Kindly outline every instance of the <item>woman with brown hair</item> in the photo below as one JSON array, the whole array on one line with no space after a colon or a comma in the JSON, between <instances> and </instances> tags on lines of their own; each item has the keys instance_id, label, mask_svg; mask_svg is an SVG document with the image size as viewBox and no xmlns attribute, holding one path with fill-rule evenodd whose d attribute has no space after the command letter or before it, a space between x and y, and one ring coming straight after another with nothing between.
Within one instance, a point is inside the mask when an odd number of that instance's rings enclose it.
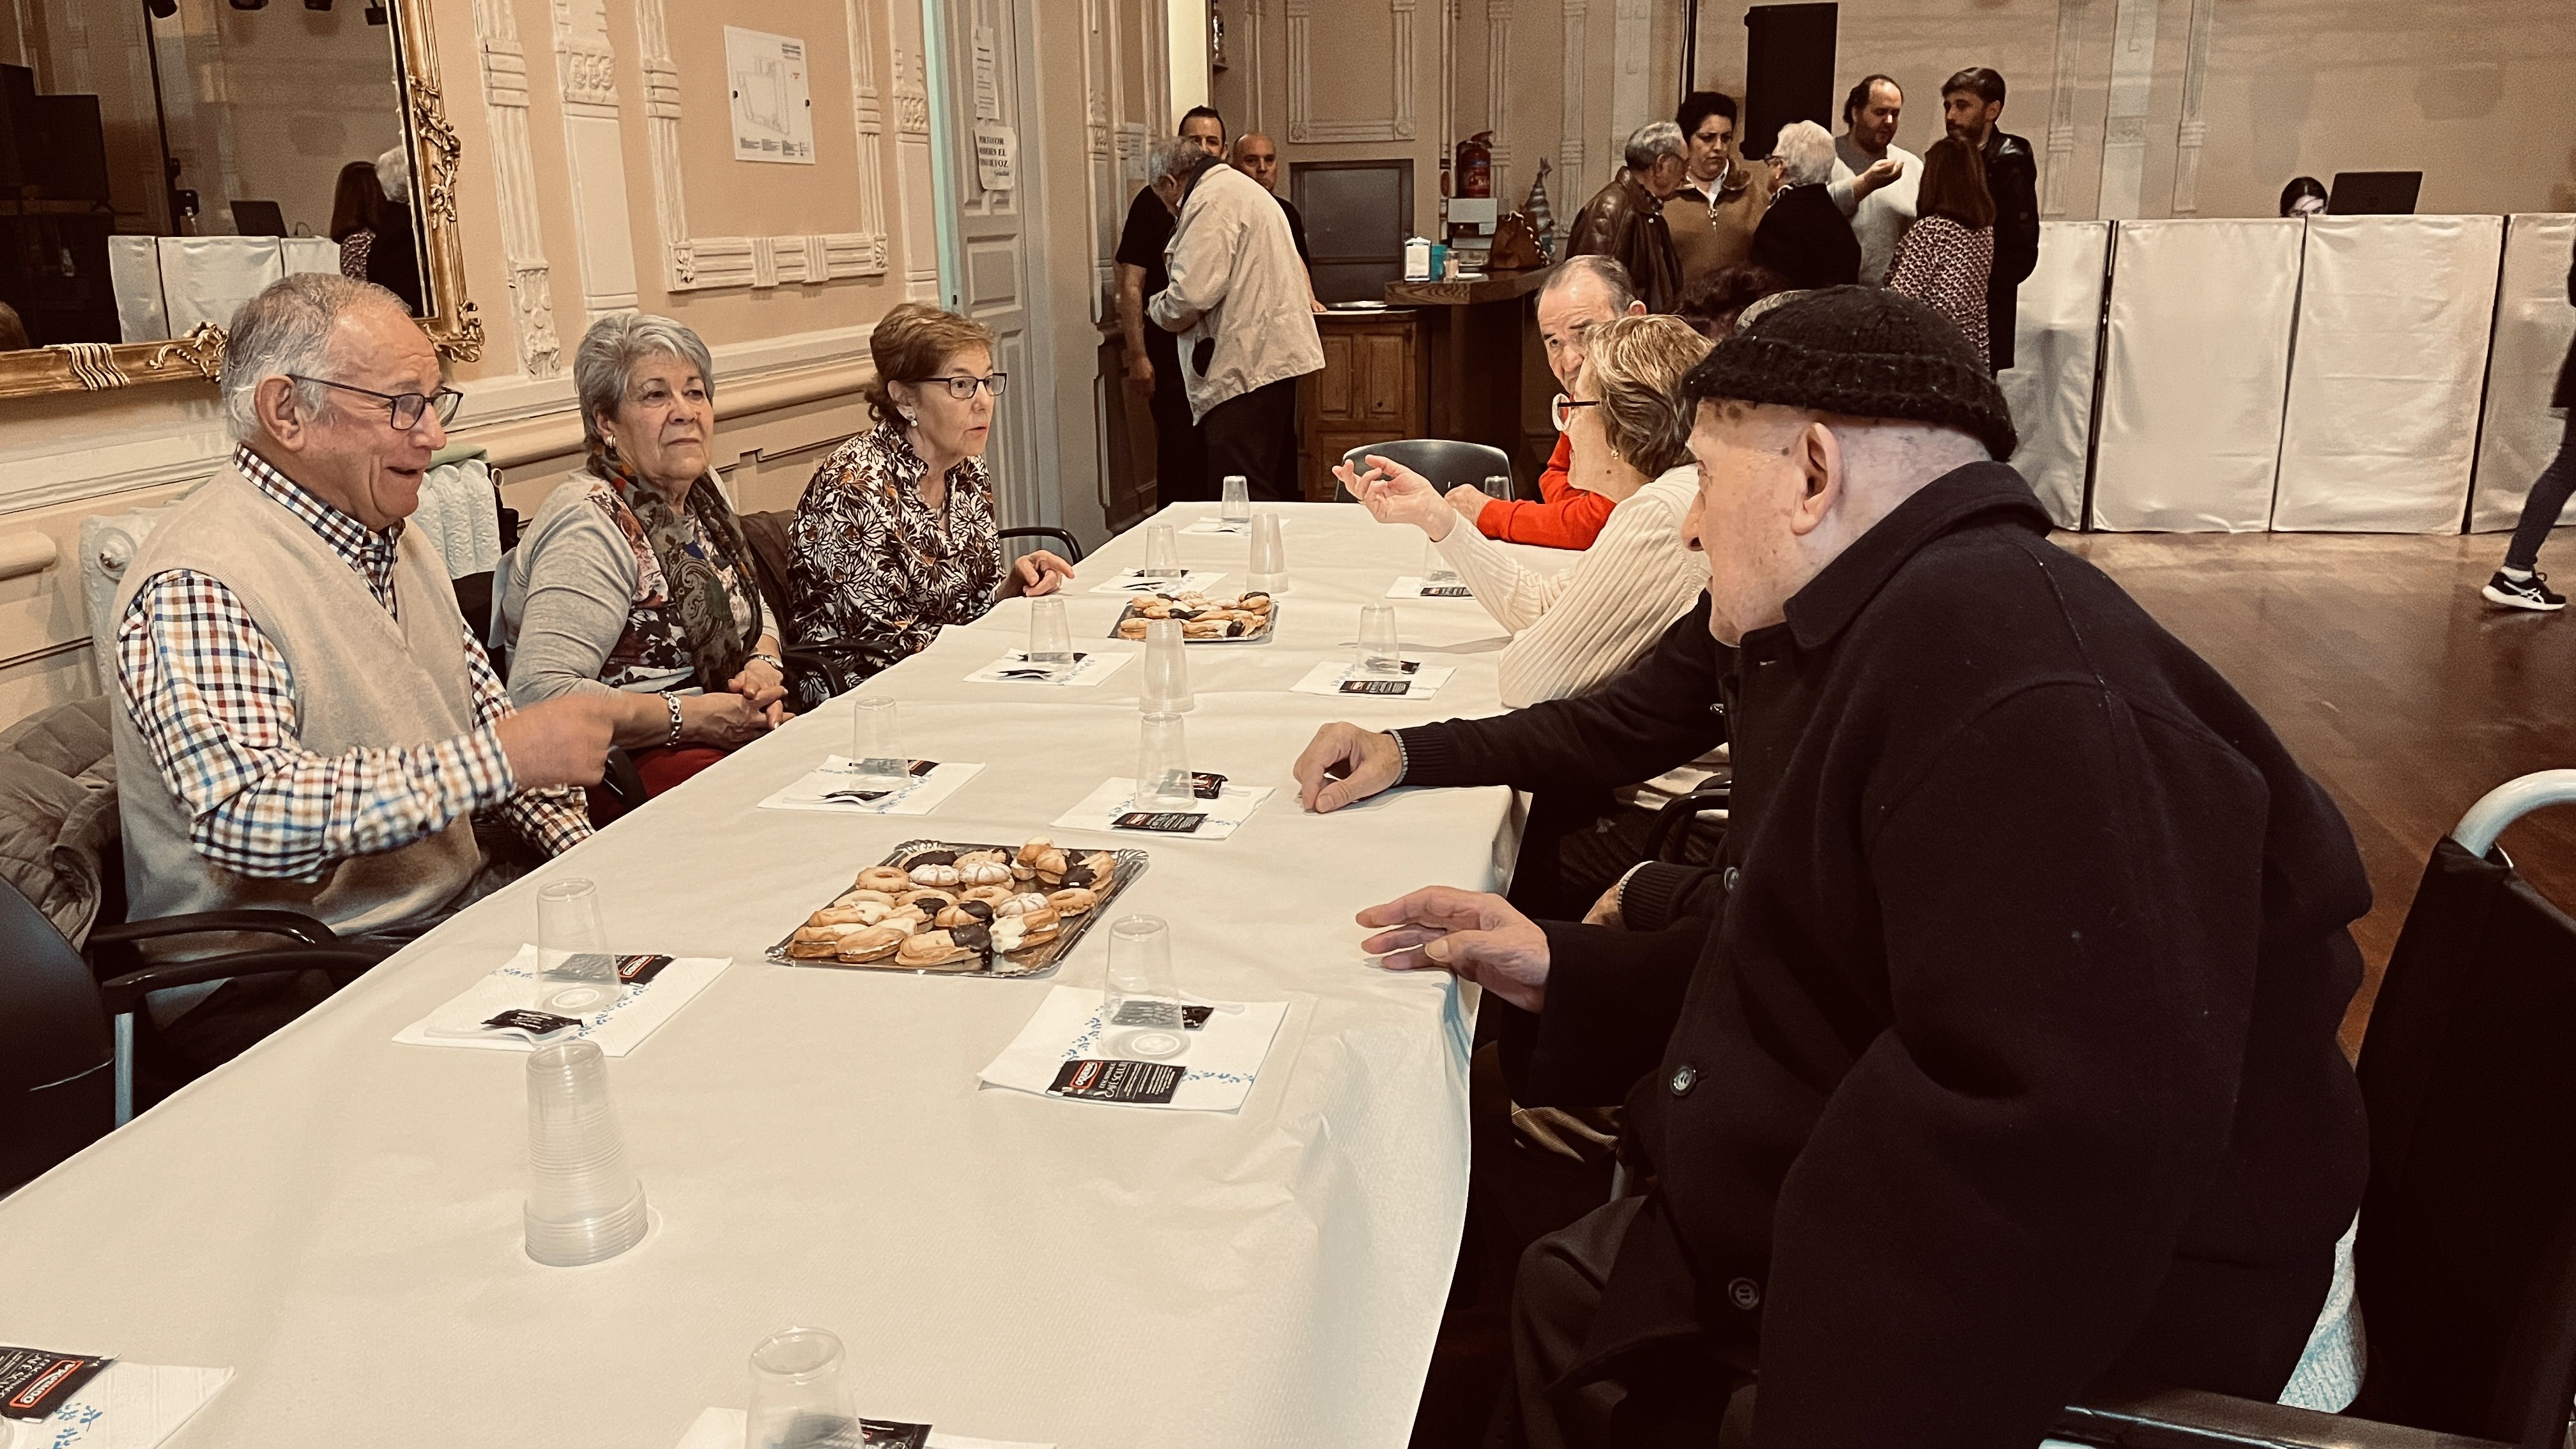
<instances>
[{"instance_id":1,"label":"woman with brown hair","mask_svg":"<svg viewBox=\"0 0 2576 1449\"><path fill-rule=\"evenodd\" d=\"M1005 570L985 452L1006 374L993 370L991 330L970 319L922 303L894 307L872 330L871 349L877 376L864 392L877 427L846 442L819 466L800 502L792 531L792 616L796 644L826 647L859 644L900 659L928 647L943 625L970 623L984 614L998 595L1051 593L1074 574L1070 565L1049 551L1032 552Z\"/></svg>"},{"instance_id":2,"label":"woman with brown hair","mask_svg":"<svg viewBox=\"0 0 2576 1449\"><path fill-rule=\"evenodd\" d=\"M339 269L342 275L358 281L368 280L368 259L388 202L371 161L354 161L344 165L337 177L329 237L340 246Z\"/></svg>"},{"instance_id":3,"label":"woman with brown hair","mask_svg":"<svg viewBox=\"0 0 2576 1449\"><path fill-rule=\"evenodd\" d=\"M1906 231L1887 281L1888 288L1927 305L1953 322L1974 346L1982 364L1990 359L1986 301L1994 248L1993 223L1995 211L1980 153L1955 138L1945 137L1927 149L1918 195L1918 218Z\"/></svg>"}]
</instances>

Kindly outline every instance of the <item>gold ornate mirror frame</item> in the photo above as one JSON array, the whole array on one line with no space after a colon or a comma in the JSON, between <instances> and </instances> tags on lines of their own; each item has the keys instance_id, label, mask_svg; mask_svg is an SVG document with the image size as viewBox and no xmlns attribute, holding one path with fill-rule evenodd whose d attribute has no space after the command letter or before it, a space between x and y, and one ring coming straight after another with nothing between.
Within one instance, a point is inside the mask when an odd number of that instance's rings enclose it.
<instances>
[{"instance_id":1,"label":"gold ornate mirror frame","mask_svg":"<svg viewBox=\"0 0 2576 1449\"><path fill-rule=\"evenodd\" d=\"M412 156L417 213L424 232L424 278L434 310L420 322L442 357L471 361L480 357L485 331L467 292L455 204L459 141L444 115L430 0L388 0L397 37L397 82L406 101L405 136ZM0 354L0 398L99 391L162 382L207 382L219 376L227 339L222 327L202 322L185 337L164 341L62 344Z\"/></svg>"}]
</instances>

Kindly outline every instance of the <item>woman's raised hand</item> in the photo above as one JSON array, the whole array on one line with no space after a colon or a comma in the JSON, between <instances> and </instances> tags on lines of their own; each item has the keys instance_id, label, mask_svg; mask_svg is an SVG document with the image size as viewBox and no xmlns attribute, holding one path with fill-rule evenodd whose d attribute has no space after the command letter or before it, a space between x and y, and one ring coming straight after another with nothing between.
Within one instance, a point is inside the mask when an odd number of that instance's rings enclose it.
<instances>
[{"instance_id":1,"label":"woman's raised hand","mask_svg":"<svg viewBox=\"0 0 2576 1449\"><path fill-rule=\"evenodd\" d=\"M1418 527L1435 540L1443 538L1458 517L1431 482L1418 473L1380 455L1365 456L1366 471L1354 471L1347 462L1335 465L1334 475L1378 521L1385 523L1408 523Z\"/></svg>"}]
</instances>

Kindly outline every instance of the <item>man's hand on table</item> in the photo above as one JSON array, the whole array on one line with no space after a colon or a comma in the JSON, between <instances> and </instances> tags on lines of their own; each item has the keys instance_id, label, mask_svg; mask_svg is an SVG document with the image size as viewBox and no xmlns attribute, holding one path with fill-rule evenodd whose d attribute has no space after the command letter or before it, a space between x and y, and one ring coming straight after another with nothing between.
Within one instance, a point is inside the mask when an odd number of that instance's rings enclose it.
<instances>
[{"instance_id":1,"label":"man's hand on table","mask_svg":"<svg viewBox=\"0 0 2576 1449\"><path fill-rule=\"evenodd\" d=\"M1494 500L1473 484L1460 484L1448 490L1444 496L1446 503L1471 525L1476 523L1486 505Z\"/></svg>"},{"instance_id":2,"label":"man's hand on table","mask_svg":"<svg viewBox=\"0 0 2576 1449\"><path fill-rule=\"evenodd\" d=\"M1365 952L1384 955L1384 964L1389 970L1442 969L1491 991L1515 1007L1535 1014L1543 1009L1550 962L1547 936L1537 925L1497 895L1430 886L1358 914L1358 924L1384 929L1361 944Z\"/></svg>"},{"instance_id":3,"label":"man's hand on table","mask_svg":"<svg viewBox=\"0 0 2576 1449\"><path fill-rule=\"evenodd\" d=\"M603 777L605 758L626 703L622 696L601 693L567 695L519 709L497 720L492 726L519 790L597 784ZM724 699L739 701L740 697L728 695Z\"/></svg>"},{"instance_id":4,"label":"man's hand on table","mask_svg":"<svg viewBox=\"0 0 2576 1449\"><path fill-rule=\"evenodd\" d=\"M1392 736L1339 722L1324 726L1297 759L1292 772L1298 781L1301 805L1312 813L1327 813L1375 795L1396 784L1402 769L1402 753Z\"/></svg>"}]
</instances>

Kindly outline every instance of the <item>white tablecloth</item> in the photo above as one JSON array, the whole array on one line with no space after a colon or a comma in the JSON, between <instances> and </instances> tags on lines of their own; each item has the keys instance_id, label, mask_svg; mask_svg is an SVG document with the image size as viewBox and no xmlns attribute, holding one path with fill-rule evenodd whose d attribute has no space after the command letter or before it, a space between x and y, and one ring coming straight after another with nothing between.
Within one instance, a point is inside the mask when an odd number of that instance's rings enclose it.
<instances>
[{"instance_id":1,"label":"white tablecloth","mask_svg":"<svg viewBox=\"0 0 2576 1449\"><path fill-rule=\"evenodd\" d=\"M707 1405L743 1402L750 1345L784 1324L826 1325L848 1342L863 1411L972 1435L1093 1446L1400 1445L1406 1440L1452 1269L1466 1186L1469 1005L1445 977L1386 974L1358 954L1353 909L1427 882L1497 886L1518 828L1507 790L1400 792L1326 818L1303 814L1285 787L1228 842L1164 844L1117 906L1173 920L1184 989L1211 999L1292 1003L1268 1066L1239 1114L1143 1113L977 1087L976 1078L1055 983L1098 984L1108 932L1092 931L1054 981L1001 982L772 966L760 953L892 844L915 835L1016 842L1135 759L1137 668L1094 690L1009 693L961 679L1024 638L1026 604L1011 601L867 687L899 699L910 749L988 768L927 821L759 811L754 803L848 745L845 701L740 752L535 876L470 910L229 1066L0 1204L0 1340L238 1370L186 1434L187 1444L338 1445L669 1445ZM737 964L609 1076L659 1226L629 1255L586 1270L542 1269L522 1254L523 1061L515 1055L400 1047L390 1038L528 940L537 883L569 875L598 881L614 948L735 957ZM1407 646L1459 671L1433 702L1314 698L1288 687L1354 637L1357 610L1421 560L1421 538L1338 504L1289 507L1292 586L1271 645L1193 647L1192 764L1279 787L1316 723L1339 717L1392 725L1495 710L1498 630L1472 600L1399 605ZM1067 603L1082 648L1135 648L1102 638L1123 601L1077 588ZM1244 540L1181 535L1183 561L1242 575ZM1083 564L1083 578L1140 561L1132 532Z\"/></svg>"}]
</instances>

